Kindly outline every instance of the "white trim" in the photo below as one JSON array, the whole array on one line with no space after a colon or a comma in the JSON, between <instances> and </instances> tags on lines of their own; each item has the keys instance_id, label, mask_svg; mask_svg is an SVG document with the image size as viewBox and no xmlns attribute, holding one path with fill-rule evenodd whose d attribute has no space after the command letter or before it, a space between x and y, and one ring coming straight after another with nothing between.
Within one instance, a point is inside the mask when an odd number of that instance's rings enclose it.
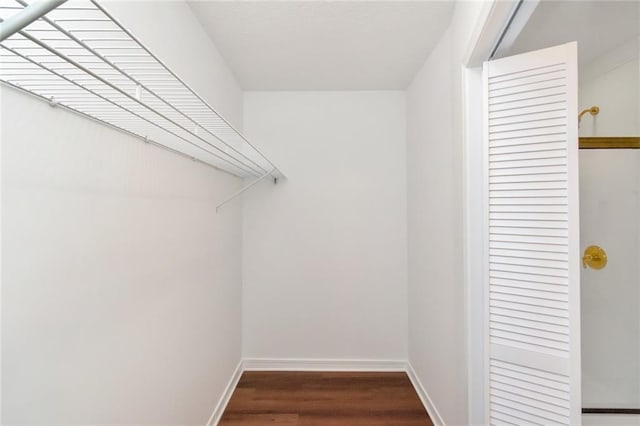
<instances>
[{"instance_id":1,"label":"white trim","mask_svg":"<svg viewBox=\"0 0 640 426\"><path fill-rule=\"evenodd\" d=\"M497 47L492 59L500 58L508 54L510 50L513 46L517 38L520 34L533 14L540 2L540 0L523 0L517 9L513 11L513 18L510 23L508 28L505 28L504 34L500 43Z\"/></svg>"},{"instance_id":2,"label":"white trim","mask_svg":"<svg viewBox=\"0 0 640 426\"><path fill-rule=\"evenodd\" d=\"M2 292L3 286L2 277L4 276L2 273L2 247L4 239L2 237L2 228L0 225L0 330L2 330L2 317L3 317L1 308L2 304ZM0 339L0 425L2 422L2 377L2 352L2 339ZM2 158L3 144L0 143L0 187L2 187ZM0 197L0 223L4 223L2 221L2 197ZM0 88L0 104L2 104L2 99L4 91L4 88ZM0 118L0 123L2 121Z\"/></svg>"},{"instance_id":3,"label":"white trim","mask_svg":"<svg viewBox=\"0 0 640 426\"><path fill-rule=\"evenodd\" d=\"M473 31L469 42L469 46L463 57L462 64L466 67L472 68L481 66L484 61L488 60L489 56L506 27L510 19L517 7L519 0L493 0L485 2L476 26Z\"/></svg>"},{"instance_id":4,"label":"white trim","mask_svg":"<svg viewBox=\"0 0 640 426\"><path fill-rule=\"evenodd\" d=\"M483 93L483 80L473 75L487 60L510 21L521 0L492 0L486 2L477 21L469 40L469 46L463 57L462 64L466 71L463 103L464 107L465 168L463 200L465 215L464 229L465 245L464 265L465 271L465 292L467 336L467 370L469 379L467 383L468 411L468 425L487 425L486 395L488 395L488 381L485 373L488 363L488 329L485 325L485 297L488 274L483 265L487 264L488 254L485 248L485 229L488 225L487 209L488 185L485 156L487 152L484 123L486 109L482 97L474 99L475 95ZM519 33L540 0L524 0L511 23L510 33L515 34ZM481 144L482 156L470 148L472 144ZM473 188L477 189L480 185L481 199L470 192ZM480 333L480 342L474 339L476 333ZM482 264L479 268L477 262L479 258ZM482 297L478 297L478 291L482 291ZM508 38L502 43L510 43ZM470 167L473 163L478 167Z\"/></svg>"},{"instance_id":5,"label":"white trim","mask_svg":"<svg viewBox=\"0 0 640 426\"><path fill-rule=\"evenodd\" d=\"M355 359L302 359L293 358L289 359L263 358L248 358L244 360L244 371L251 371L346 371L395 372L406 371L407 362L404 360L377 360Z\"/></svg>"},{"instance_id":6,"label":"white trim","mask_svg":"<svg viewBox=\"0 0 640 426\"><path fill-rule=\"evenodd\" d=\"M483 314L482 324L483 330L483 339L482 356L483 372L484 414L484 424L490 424L490 380L489 376L490 366L490 362L489 357L490 353L489 314L488 310L489 306L489 248L489 175L489 133L488 122L489 112L488 85L488 62L483 62L482 89L482 168L482 175L480 179L482 183L482 203L481 208L483 213L482 224L483 243L482 254L482 285L483 295L482 300L483 306L482 310Z\"/></svg>"},{"instance_id":7,"label":"white trim","mask_svg":"<svg viewBox=\"0 0 640 426\"><path fill-rule=\"evenodd\" d=\"M578 119L577 114L579 110L578 99L578 63L577 42L572 42L564 45L565 54L567 58L567 109L568 113L567 124L567 131L568 147L567 151L568 171L568 193L569 213L568 222L569 230L568 251L570 260L568 264L569 280L569 331L570 345L569 350L570 384L571 424L581 424L582 407L581 328L581 301L580 290L581 269L580 230L579 176Z\"/></svg>"},{"instance_id":8,"label":"white trim","mask_svg":"<svg viewBox=\"0 0 640 426\"><path fill-rule=\"evenodd\" d=\"M232 395L235 390L244 370L244 364L243 360L240 360L221 397L212 414L207 423L207 426L213 426L217 425L221 418Z\"/></svg>"},{"instance_id":9,"label":"white trim","mask_svg":"<svg viewBox=\"0 0 640 426\"><path fill-rule=\"evenodd\" d=\"M435 426L445 426L445 422L436 408L432 400L419 379L412 367L410 363L406 363L406 372L423 405L432 421Z\"/></svg>"},{"instance_id":10,"label":"white trim","mask_svg":"<svg viewBox=\"0 0 640 426\"><path fill-rule=\"evenodd\" d=\"M484 234L484 227L486 218L485 201L488 195L485 190L479 195L470 191L476 191L479 183L485 189L484 155L485 149L484 127L483 121L484 107L482 99L483 85L479 69L488 58L507 25L518 5L519 0L494 0L485 2L469 40L469 46L462 59L463 73L463 112L464 146L463 159L465 166L463 172L463 203L465 214L463 225L464 241L464 284L465 292L467 363L467 393L468 425L482 425L486 423L485 396L488 388L485 375L485 355L487 351L484 321L484 297L486 282L484 262L486 256ZM480 341L474 338L476 333L480 335ZM478 151L484 154L479 156Z\"/></svg>"},{"instance_id":11,"label":"white trim","mask_svg":"<svg viewBox=\"0 0 640 426\"><path fill-rule=\"evenodd\" d=\"M485 273L483 257L485 242L484 228L485 212L483 205L485 197L483 180L477 176L484 175L484 139L481 131L483 124L482 105L482 68L464 68L465 96L463 100L465 117L464 158L464 193L466 212L464 225L465 241L465 301L467 332L468 410L468 425L481 425L485 423L484 412L485 391L484 382L484 355L485 351L484 326L484 303ZM476 131L468 131L471 129L479 129Z\"/></svg>"}]
</instances>

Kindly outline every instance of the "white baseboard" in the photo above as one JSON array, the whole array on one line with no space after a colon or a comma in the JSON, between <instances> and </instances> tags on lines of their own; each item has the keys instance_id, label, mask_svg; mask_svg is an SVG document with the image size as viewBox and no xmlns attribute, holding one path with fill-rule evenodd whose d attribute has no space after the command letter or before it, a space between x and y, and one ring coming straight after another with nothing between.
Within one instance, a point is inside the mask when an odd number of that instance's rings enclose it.
<instances>
[{"instance_id":1,"label":"white baseboard","mask_svg":"<svg viewBox=\"0 0 640 426\"><path fill-rule=\"evenodd\" d=\"M445 423L443 419L436 408L424 387L415 373L410 363L406 363L406 370L407 374L430 417L435 426L445 426Z\"/></svg>"},{"instance_id":2,"label":"white baseboard","mask_svg":"<svg viewBox=\"0 0 640 426\"><path fill-rule=\"evenodd\" d=\"M260 358L248 358L244 360L244 369L247 371L333 371L386 372L393 372L406 371L407 363L403 360L384 360L338 359L282 359Z\"/></svg>"},{"instance_id":3,"label":"white baseboard","mask_svg":"<svg viewBox=\"0 0 640 426\"><path fill-rule=\"evenodd\" d=\"M208 422L207 421L207 426L216 426L220 420L233 393L237 385L244 370L243 361L244 360L240 360L232 376L225 389L223 394L213 412Z\"/></svg>"}]
</instances>

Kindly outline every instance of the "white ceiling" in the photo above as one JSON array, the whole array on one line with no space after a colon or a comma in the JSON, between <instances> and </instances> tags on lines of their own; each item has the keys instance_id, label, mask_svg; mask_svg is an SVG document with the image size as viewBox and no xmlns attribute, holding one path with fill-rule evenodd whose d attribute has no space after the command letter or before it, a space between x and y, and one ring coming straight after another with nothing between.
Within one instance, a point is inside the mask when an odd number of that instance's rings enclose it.
<instances>
[{"instance_id":1,"label":"white ceiling","mask_svg":"<svg viewBox=\"0 0 640 426\"><path fill-rule=\"evenodd\" d=\"M591 62L601 55L640 34L640 1L558 1L542 0L507 54L515 54L547 47L572 41L578 41L579 64L586 64Z\"/></svg>"},{"instance_id":2,"label":"white ceiling","mask_svg":"<svg viewBox=\"0 0 640 426\"><path fill-rule=\"evenodd\" d=\"M454 2L446 1L320 1L316 0L298 1L189 1L191 8L235 74L244 90L340 90L405 89L449 24Z\"/></svg>"}]
</instances>

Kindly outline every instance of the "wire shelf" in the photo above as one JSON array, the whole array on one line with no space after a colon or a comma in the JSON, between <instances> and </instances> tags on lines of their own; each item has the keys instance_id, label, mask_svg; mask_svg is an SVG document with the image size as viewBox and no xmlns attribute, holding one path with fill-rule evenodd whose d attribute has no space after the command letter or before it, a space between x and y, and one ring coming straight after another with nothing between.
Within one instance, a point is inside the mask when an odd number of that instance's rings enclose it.
<instances>
[{"instance_id":1,"label":"wire shelf","mask_svg":"<svg viewBox=\"0 0 640 426\"><path fill-rule=\"evenodd\" d=\"M25 91L154 144L240 177L282 176L276 167L250 142L102 7L94 0L75 0L63 4L0 43L0 82ZM32 3L24 0L0 0L0 17L4 21Z\"/></svg>"}]
</instances>

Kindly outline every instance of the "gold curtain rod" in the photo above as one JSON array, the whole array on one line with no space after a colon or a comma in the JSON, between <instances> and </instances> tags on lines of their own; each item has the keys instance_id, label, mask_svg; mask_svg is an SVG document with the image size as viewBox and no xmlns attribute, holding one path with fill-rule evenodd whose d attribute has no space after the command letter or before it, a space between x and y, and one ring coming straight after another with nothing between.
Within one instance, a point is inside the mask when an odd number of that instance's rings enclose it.
<instances>
[{"instance_id":1,"label":"gold curtain rod","mask_svg":"<svg viewBox=\"0 0 640 426\"><path fill-rule=\"evenodd\" d=\"M640 149L640 136L636 137L579 137L579 148L582 149Z\"/></svg>"},{"instance_id":2,"label":"gold curtain rod","mask_svg":"<svg viewBox=\"0 0 640 426\"><path fill-rule=\"evenodd\" d=\"M579 137L579 149L640 149L640 137ZM594 116L598 114L601 109L595 105L581 111L578 116L578 124L584 115L588 113Z\"/></svg>"}]
</instances>

